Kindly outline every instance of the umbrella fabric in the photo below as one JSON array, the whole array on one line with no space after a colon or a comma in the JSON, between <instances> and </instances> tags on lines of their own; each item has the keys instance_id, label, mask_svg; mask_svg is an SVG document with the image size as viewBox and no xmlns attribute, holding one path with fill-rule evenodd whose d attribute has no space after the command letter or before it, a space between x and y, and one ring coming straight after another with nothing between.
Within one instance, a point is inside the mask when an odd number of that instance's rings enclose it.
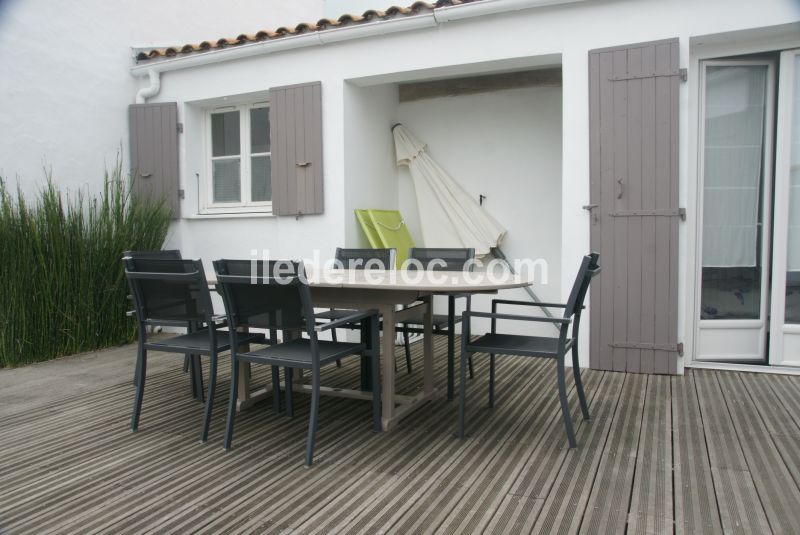
<instances>
[{"instance_id":1,"label":"umbrella fabric","mask_svg":"<svg viewBox=\"0 0 800 535\"><path fill-rule=\"evenodd\" d=\"M396 125L393 130L398 167L405 165L409 169L415 189L424 243L426 247L459 248L474 248L477 256L489 254L491 249L498 246L507 231L477 203L474 197L470 195L431 158L427 151L427 145L415 138L411 132L402 125Z\"/></svg>"}]
</instances>

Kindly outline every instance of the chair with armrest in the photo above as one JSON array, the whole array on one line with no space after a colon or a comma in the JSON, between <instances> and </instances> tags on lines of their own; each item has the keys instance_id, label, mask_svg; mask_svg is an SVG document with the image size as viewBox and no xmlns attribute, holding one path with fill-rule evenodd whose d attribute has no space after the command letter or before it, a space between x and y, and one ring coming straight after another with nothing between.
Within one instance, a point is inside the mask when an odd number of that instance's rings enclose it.
<instances>
[{"instance_id":1,"label":"chair with armrest","mask_svg":"<svg viewBox=\"0 0 800 535\"><path fill-rule=\"evenodd\" d=\"M349 356L370 357L372 365L372 404L373 430L380 431L380 413L378 313L372 310L351 312L347 315L319 325L315 316L309 287L306 282L302 264L290 261L276 261L290 268L279 273L270 265L259 260L256 276L231 275L232 260L219 260L214 262L218 283L221 288L229 324L232 373L231 389L224 443L225 450L231 448L236 410L239 363L262 364L286 369L286 398L287 412L292 416L292 370L296 368L311 370L311 402L305 464L308 468L312 465L319 408L321 366ZM284 331L283 341L255 351L240 352L238 348L241 342L238 330L242 326ZM364 335L360 343L353 343L319 340L317 333L356 323L362 324ZM300 333L305 333L307 338L300 337Z\"/></svg>"},{"instance_id":2,"label":"chair with armrest","mask_svg":"<svg viewBox=\"0 0 800 535\"><path fill-rule=\"evenodd\" d=\"M201 441L207 441L216 384L217 357L219 353L229 349L229 335L219 327L222 317L214 314L206 278L201 260L155 259L125 257L124 262L126 275L133 297L139 333L137 360L137 381L131 426L133 431L138 431L142 402L146 380L147 350L194 355L204 355L210 358L208 393L206 397ZM163 339L149 340L147 330L151 326L185 327L188 323L203 326L186 334ZM263 335L250 334L241 336L240 343L263 342Z\"/></svg>"},{"instance_id":3,"label":"chair with armrest","mask_svg":"<svg viewBox=\"0 0 800 535\"><path fill-rule=\"evenodd\" d=\"M588 420L590 416L580 375L578 348L578 336L583 303L592 278L602 270L598 264L599 256L596 252L583 258L567 302L563 304L505 300L501 299L492 300L492 313L472 312L470 299L467 300L467 310L463 313L461 366L460 375L461 385L459 407L458 433L460 438L464 437L466 361L468 356L476 352L490 353L489 388L489 406L494 407L494 388L495 360L497 356L510 355L556 359L556 364L559 398L562 414L570 448L574 448L577 444L568 404L565 379L566 352L571 352L574 380L583 417ZM499 334L497 330L497 320L555 323L559 328L559 336L551 337ZM564 310L562 317L549 317L497 313L497 305L506 305L560 308ZM474 340L470 340L470 321L472 317L491 318L491 332Z\"/></svg>"},{"instance_id":4,"label":"chair with armrest","mask_svg":"<svg viewBox=\"0 0 800 535\"><path fill-rule=\"evenodd\" d=\"M409 253L409 260L408 269L419 269L437 271L471 271L473 267L474 255L474 248L410 248ZM461 317L455 315L455 299L467 296L463 294L449 294L448 299L448 314L432 314L433 334L438 335L446 335L448 339L447 352L448 379L447 384L447 399L453 399L454 379L455 325L461 322ZM407 365L410 374L411 368L409 333L424 333L424 310L399 325L397 331L403 333ZM471 355L468 360L470 377L474 376Z\"/></svg>"}]
</instances>

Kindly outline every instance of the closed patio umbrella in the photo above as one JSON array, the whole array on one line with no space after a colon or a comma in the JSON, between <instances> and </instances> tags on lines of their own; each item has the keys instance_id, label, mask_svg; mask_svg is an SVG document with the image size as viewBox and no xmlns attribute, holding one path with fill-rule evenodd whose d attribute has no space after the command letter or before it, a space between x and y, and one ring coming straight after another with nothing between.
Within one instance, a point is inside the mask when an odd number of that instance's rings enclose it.
<instances>
[{"instance_id":1,"label":"closed patio umbrella","mask_svg":"<svg viewBox=\"0 0 800 535\"><path fill-rule=\"evenodd\" d=\"M425 247L458 248L474 248L476 256L493 255L507 264L513 274L513 268L499 247L507 231L489 214L428 154L426 144L420 141L402 124L395 124L392 128L395 143L397 166L408 166L413 181L416 194L423 239ZM541 301L532 289L526 286L525 290L536 303ZM549 309L541 308L546 316L552 315Z\"/></svg>"},{"instance_id":2,"label":"closed patio umbrella","mask_svg":"<svg viewBox=\"0 0 800 535\"><path fill-rule=\"evenodd\" d=\"M408 167L414 184L424 244L427 247L458 248L474 248L476 255L488 255L499 245L507 231L474 200L427 152L427 145L416 139L410 131L399 123L392 130L395 142L397 166L404 165Z\"/></svg>"}]
</instances>

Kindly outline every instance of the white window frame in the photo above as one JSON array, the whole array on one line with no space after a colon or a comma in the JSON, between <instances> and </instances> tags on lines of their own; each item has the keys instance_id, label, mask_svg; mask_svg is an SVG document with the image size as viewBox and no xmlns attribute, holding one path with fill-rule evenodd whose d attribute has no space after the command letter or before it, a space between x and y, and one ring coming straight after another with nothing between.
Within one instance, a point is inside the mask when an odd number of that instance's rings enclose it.
<instances>
[{"instance_id":1,"label":"white window frame","mask_svg":"<svg viewBox=\"0 0 800 535\"><path fill-rule=\"evenodd\" d=\"M251 156L270 156L271 163L271 152L251 153L250 125L250 110L260 108L269 108L269 102L265 101L236 105L216 106L205 110L204 117L204 149L203 153L205 176L200 185L201 214L272 213L272 201L252 201L252 195ZM213 160L233 159L233 156L212 157L212 126L211 115L223 112L237 111L240 116L240 152L238 156L240 160L240 180L241 194L239 202L213 202Z\"/></svg>"}]
</instances>

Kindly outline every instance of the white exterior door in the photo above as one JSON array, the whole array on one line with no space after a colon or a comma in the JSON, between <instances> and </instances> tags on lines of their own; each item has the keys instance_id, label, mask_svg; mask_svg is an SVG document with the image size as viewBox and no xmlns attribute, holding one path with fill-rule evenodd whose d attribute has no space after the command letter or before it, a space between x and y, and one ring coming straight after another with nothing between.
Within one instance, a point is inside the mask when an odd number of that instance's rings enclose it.
<instances>
[{"instance_id":1,"label":"white exterior door","mask_svg":"<svg viewBox=\"0 0 800 535\"><path fill-rule=\"evenodd\" d=\"M770 294L772 178L775 62L767 60L716 60L701 62L699 185L701 210L699 216L700 265L698 271L698 339L696 359L707 361L762 363L766 358Z\"/></svg>"},{"instance_id":2,"label":"white exterior door","mask_svg":"<svg viewBox=\"0 0 800 535\"><path fill-rule=\"evenodd\" d=\"M770 340L769 359L770 364L800 366L800 48L782 52L780 62L780 77L778 93L778 112L776 133L774 226Z\"/></svg>"}]
</instances>

